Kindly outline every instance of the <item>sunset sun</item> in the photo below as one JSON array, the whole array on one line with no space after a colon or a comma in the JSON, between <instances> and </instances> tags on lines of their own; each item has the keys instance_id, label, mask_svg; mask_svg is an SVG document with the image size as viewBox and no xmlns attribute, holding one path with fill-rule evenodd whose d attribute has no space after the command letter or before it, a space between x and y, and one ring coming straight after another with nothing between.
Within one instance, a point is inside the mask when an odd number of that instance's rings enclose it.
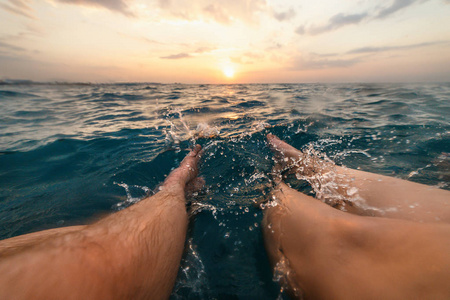
<instances>
[{"instance_id":1,"label":"sunset sun","mask_svg":"<svg viewBox=\"0 0 450 300\"><path fill-rule=\"evenodd\" d=\"M225 76L225 77L229 78L233 78L235 74L235 72L234 68L230 66L225 66L227 67L224 67L222 71Z\"/></svg>"}]
</instances>

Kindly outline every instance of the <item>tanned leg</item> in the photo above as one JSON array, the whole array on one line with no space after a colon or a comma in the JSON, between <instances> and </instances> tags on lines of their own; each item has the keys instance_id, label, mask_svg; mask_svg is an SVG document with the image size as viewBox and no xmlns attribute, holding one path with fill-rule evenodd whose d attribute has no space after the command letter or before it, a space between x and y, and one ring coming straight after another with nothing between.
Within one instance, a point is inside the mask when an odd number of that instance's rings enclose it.
<instances>
[{"instance_id":1,"label":"tanned leg","mask_svg":"<svg viewBox=\"0 0 450 300\"><path fill-rule=\"evenodd\" d=\"M333 208L314 198L294 190L282 182L278 176L276 187L272 195L272 201L268 203L263 223L263 230L267 252L274 267L275 275L279 275L281 283L288 288L293 296L317 299L449 299L450 295L450 224L432 221L427 223L407 221L403 214L398 215L403 219L372 217L355 215ZM277 170L283 170L294 154L298 155L298 151L273 136L268 136L278 160ZM365 183L365 177L353 179ZM390 201L385 200L386 205L391 205ZM317 168L308 172L318 172ZM356 176L363 176L357 172Z\"/></svg>"},{"instance_id":2,"label":"tanned leg","mask_svg":"<svg viewBox=\"0 0 450 300\"><path fill-rule=\"evenodd\" d=\"M196 146L183 161L180 166L170 174L158 193L128 208L107 217L91 225L56 229L0 241L0 299L167 299L171 292L177 273L183 250L188 221L185 205L185 196L186 186L196 181L200 146Z\"/></svg>"},{"instance_id":3,"label":"tanned leg","mask_svg":"<svg viewBox=\"0 0 450 300\"><path fill-rule=\"evenodd\" d=\"M294 190L280 182L273 194L277 206L266 208L263 229L266 248L276 273L283 274L281 281L294 297L303 296L307 299L450 299L450 225L441 223L421 223L387 218L358 216L335 209L318 200Z\"/></svg>"},{"instance_id":4,"label":"tanned leg","mask_svg":"<svg viewBox=\"0 0 450 300\"><path fill-rule=\"evenodd\" d=\"M269 134L268 139L269 145L273 151L278 162L277 170L291 169L301 177L308 178L317 188L325 191L321 196L323 201L332 203L333 199L348 199L349 201L344 204L343 209L354 214L395 218L423 222L441 222L450 223L450 192L433 187L395 178L337 166L306 154L285 143L273 135Z\"/></svg>"}]
</instances>

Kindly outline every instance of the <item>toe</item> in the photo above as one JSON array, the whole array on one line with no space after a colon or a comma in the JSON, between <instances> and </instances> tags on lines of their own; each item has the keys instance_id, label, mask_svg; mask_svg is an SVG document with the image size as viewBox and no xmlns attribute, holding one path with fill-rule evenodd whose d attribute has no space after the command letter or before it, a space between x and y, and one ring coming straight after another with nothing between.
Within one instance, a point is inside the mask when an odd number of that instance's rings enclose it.
<instances>
[{"instance_id":1,"label":"toe","mask_svg":"<svg viewBox=\"0 0 450 300\"><path fill-rule=\"evenodd\" d=\"M272 134L268 134L267 137L271 150L273 151L275 155L278 155L284 157L293 157L298 158L298 157L301 153L300 151L285 142L281 140L276 136Z\"/></svg>"}]
</instances>

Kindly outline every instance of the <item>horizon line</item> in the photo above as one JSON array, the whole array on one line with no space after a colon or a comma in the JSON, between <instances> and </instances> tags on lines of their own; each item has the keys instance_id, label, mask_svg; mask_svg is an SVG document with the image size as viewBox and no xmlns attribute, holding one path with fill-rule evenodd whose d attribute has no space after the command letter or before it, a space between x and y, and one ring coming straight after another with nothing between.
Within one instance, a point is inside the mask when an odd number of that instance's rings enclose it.
<instances>
[{"instance_id":1,"label":"horizon line","mask_svg":"<svg viewBox=\"0 0 450 300\"><path fill-rule=\"evenodd\" d=\"M276 84L286 84L290 85L297 84L420 84L443 84L450 83L450 81L345 81L341 82L327 81L319 82L321 81L307 82L240 82L218 83L206 83L184 82L162 82L140 81L128 81L106 82L77 81L59 80L37 81L26 79L0 79L0 85L127 85L138 84L161 85L244 85L261 84L265 85Z\"/></svg>"}]
</instances>

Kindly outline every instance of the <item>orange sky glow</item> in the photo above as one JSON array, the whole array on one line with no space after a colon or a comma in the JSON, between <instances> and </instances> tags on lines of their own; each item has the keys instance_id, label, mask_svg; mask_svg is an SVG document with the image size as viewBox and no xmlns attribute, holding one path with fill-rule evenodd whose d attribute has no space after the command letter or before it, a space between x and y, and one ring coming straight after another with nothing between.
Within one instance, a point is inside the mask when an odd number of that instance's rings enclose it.
<instances>
[{"instance_id":1,"label":"orange sky glow","mask_svg":"<svg viewBox=\"0 0 450 300\"><path fill-rule=\"evenodd\" d=\"M2 0L0 4L0 79L28 79L38 81L125 82L238 83L327 82L412 82L422 81L447 82L450 78L450 0L402 0L376 1L360 0L324 1L288 0L191 0Z\"/></svg>"}]
</instances>

